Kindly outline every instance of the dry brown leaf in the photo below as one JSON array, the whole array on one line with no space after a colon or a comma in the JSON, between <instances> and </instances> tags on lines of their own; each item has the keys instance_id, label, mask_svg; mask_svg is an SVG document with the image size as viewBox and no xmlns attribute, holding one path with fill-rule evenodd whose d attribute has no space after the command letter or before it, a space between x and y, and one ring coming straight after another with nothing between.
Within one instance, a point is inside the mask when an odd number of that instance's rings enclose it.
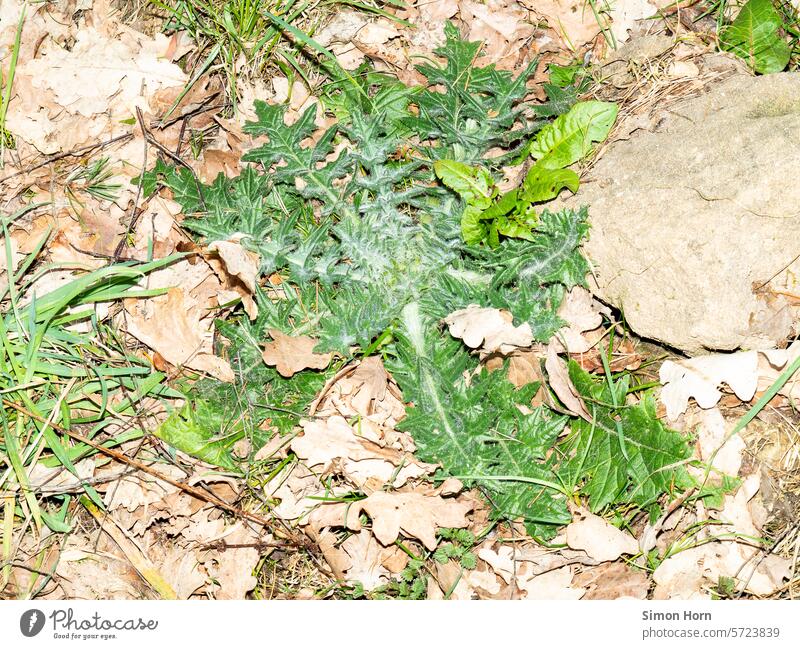
<instances>
[{"instance_id":1,"label":"dry brown leaf","mask_svg":"<svg viewBox=\"0 0 800 649\"><path fill-rule=\"evenodd\" d=\"M234 374L227 361L211 353L211 323L207 323L207 314L191 306L191 299L179 288L171 288L166 295L148 300L127 300L129 315L126 320L128 332L156 351L171 364L179 367L184 366L207 373L222 381L233 382Z\"/></svg>"},{"instance_id":2,"label":"dry brown leaf","mask_svg":"<svg viewBox=\"0 0 800 649\"><path fill-rule=\"evenodd\" d=\"M600 517L582 509L578 514L579 519L569 524L566 529L566 538L568 546L574 549L586 551L589 556L598 561L614 561L624 554L636 555L639 551L639 545L635 538L628 533L615 527Z\"/></svg>"},{"instance_id":3,"label":"dry brown leaf","mask_svg":"<svg viewBox=\"0 0 800 649\"><path fill-rule=\"evenodd\" d=\"M380 356L372 356L363 360L356 369L352 376L353 383L359 386L358 391L360 396L359 400L353 399L353 405L360 414L368 415L374 412L376 403L383 401L387 394L390 377L384 366Z\"/></svg>"},{"instance_id":4,"label":"dry brown leaf","mask_svg":"<svg viewBox=\"0 0 800 649\"><path fill-rule=\"evenodd\" d=\"M438 599L444 599L444 592L449 593L448 599L452 601L465 601L472 600L475 593L471 583L465 576L464 571L458 562L451 560L444 564L435 562L434 566L437 584L440 590L444 591Z\"/></svg>"},{"instance_id":5,"label":"dry brown leaf","mask_svg":"<svg viewBox=\"0 0 800 649\"><path fill-rule=\"evenodd\" d=\"M252 574L260 555L259 550L254 547L228 547L220 550L215 550L207 553L203 560L203 564L210 577L216 582L217 587L213 592L214 598L220 600L243 600L247 594L257 586L257 578ZM227 529L222 536L230 546L246 546L261 540L258 534L249 528L245 527L240 521ZM204 543L210 542L209 537L203 534Z\"/></svg>"},{"instance_id":6,"label":"dry brown leaf","mask_svg":"<svg viewBox=\"0 0 800 649\"><path fill-rule=\"evenodd\" d=\"M591 7L582 0L520 0L521 4L540 16L546 19L551 28L560 36L565 46L571 50L578 50L593 40L601 31Z\"/></svg>"},{"instance_id":7,"label":"dry brown leaf","mask_svg":"<svg viewBox=\"0 0 800 649\"><path fill-rule=\"evenodd\" d=\"M517 575L517 582L520 589L526 591L525 599L534 600L579 600L585 592L585 588L577 588L572 586L573 570L571 566L564 566L544 573L529 576L524 572Z\"/></svg>"},{"instance_id":8,"label":"dry brown leaf","mask_svg":"<svg viewBox=\"0 0 800 649\"><path fill-rule=\"evenodd\" d=\"M42 596L47 599L85 599L100 600L141 599L153 596L151 589L142 579L118 547L104 535L74 533L66 536L54 570L58 588Z\"/></svg>"},{"instance_id":9,"label":"dry brown leaf","mask_svg":"<svg viewBox=\"0 0 800 649\"><path fill-rule=\"evenodd\" d=\"M347 516L347 527L356 531L361 529L359 518L362 511L366 512L372 520L372 530L378 540L384 545L393 544L401 532L410 537L418 539L430 550L434 550L437 546L436 534L438 527L463 528L469 525L466 515L473 508L471 504L452 499L445 499L438 496L428 496L417 493L397 493L375 492L363 500L351 504Z\"/></svg>"},{"instance_id":10,"label":"dry brown leaf","mask_svg":"<svg viewBox=\"0 0 800 649\"><path fill-rule=\"evenodd\" d=\"M544 379L540 367L541 356L539 352L524 350L520 350L511 354L509 358L508 373L508 379L514 386L518 388L531 383L538 382L543 383Z\"/></svg>"},{"instance_id":11,"label":"dry brown leaf","mask_svg":"<svg viewBox=\"0 0 800 649\"><path fill-rule=\"evenodd\" d=\"M464 573L463 577L472 588L480 594L483 592L490 596L499 594L501 591L501 586L496 575L490 570L472 570Z\"/></svg>"},{"instance_id":12,"label":"dry brown leaf","mask_svg":"<svg viewBox=\"0 0 800 649\"><path fill-rule=\"evenodd\" d=\"M553 342L559 347L566 347L557 350L560 352L579 353L587 352L594 346L601 335L602 316L600 312L601 305L595 300L590 292L582 287L576 285L567 294L559 307L557 315L568 324L553 335ZM594 335L587 333L592 331Z\"/></svg>"},{"instance_id":13,"label":"dry brown leaf","mask_svg":"<svg viewBox=\"0 0 800 649\"><path fill-rule=\"evenodd\" d=\"M723 474L734 476L738 475L742 462L746 444L739 434L729 437L728 427L720 411L716 407L700 413L700 425L697 430L697 445L701 461L709 463L716 469ZM721 480L723 476L717 476L713 473L707 477L712 481L716 478Z\"/></svg>"},{"instance_id":14,"label":"dry brown leaf","mask_svg":"<svg viewBox=\"0 0 800 649\"><path fill-rule=\"evenodd\" d=\"M221 174L229 178L234 178L241 174L241 151L231 150L224 150L212 148L206 148L202 153L202 163L196 170L198 176L201 181L205 183L210 184Z\"/></svg>"},{"instance_id":15,"label":"dry brown leaf","mask_svg":"<svg viewBox=\"0 0 800 649\"><path fill-rule=\"evenodd\" d=\"M611 20L611 24L610 28L617 44L625 43L629 37L628 31L634 29L638 21L655 16L657 17L657 7L652 4L647 0L615 0L610 5L610 9L608 13Z\"/></svg>"},{"instance_id":16,"label":"dry brown leaf","mask_svg":"<svg viewBox=\"0 0 800 649\"><path fill-rule=\"evenodd\" d=\"M659 371L659 377L662 384L661 399L667 409L667 415L672 421L687 409L689 397L693 398L701 408L710 408L716 405L723 394L717 388L725 382L743 402L753 398L758 385L758 354L754 351L735 354L717 354L689 359L677 362L665 361Z\"/></svg>"},{"instance_id":17,"label":"dry brown leaf","mask_svg":"<svg viewBox=\"0 0 800 649\"><path fill-rule=\"evenodd\" d=\"M262 356L264 361L267 365L274 366L282 376L287 378L304 369L326 369L332 358L332 353L317 353L313 351L319 341L309 336L289 336L276 329L270 329L269 334L273 340L266 344Z\"/></svg>"},{"instance_id":18,"label":"dry brown leaf","mask_svg":"<svg viewBox=\"0 0 800 649\"><path fill-rule=\"evenodd\" d=\"M533 336L529 323L524 323L516 328L513 324L513 317L510 313L494 308L484 308L477 305L469 305L467 308L455 311L446 317L445 321L452 336L463 340L466 345L473 349L481 348L481 352L507 354L518 348L530 347L533 341Z\"/></svg>"},{"instance_id":19,"label":"dry brown leaf","mask_svg":"<svg viewBox=\"0 0 800 649\"><path fill-rule=\"evenodd\" d=\"M392 448L385 448L380 445L381 439L368 440L356 434L356 430L348 424L346 420L339 416L332 416L326 420L302 421L304 435L296 437L291 443L291 447L298 457L305 460L306 465L324 473L336 462L343 476L359 486L370 485L373 489L380 488L389 483L396 488L404 485L409 479L416 478L432 473L437 465L422 463L404 453Z\"/></svg>"},{"instance_id":20,"label":"dry brown leaf","mask_svg":"<svg viewBox=\"0 0 800 649\"><path fill-rule=\"evenodd\" d=\"M587 589L582 600L646 599L650 586L650 581L644 571L636 570L621 562L612 562L585 569L572 580L572 586Z\"/></svg>"},{"instance_id":21,"label":"dry brown leaf","mask_svg":"<svg viewBox=\"0 0 800 649\"><path fill-rule=\"evenodd\" d=\"M196 554L181 547L167 545L163 542L151 545L149 554L154 563L162 574L166 577L175 592L177 598L181 600L189 599L197 591L207 583L208 577L198 561Z\"/></svg>"},{"instance_id":22,"label":"dry brown leaf","mask_svg":"<svg viewBox=\"0 0 800 649\"><path fill-rule=\"evenodd\" d=\"M373 590L387 581L390 573L383 565L385 548L380 545L369 531L363 530L357 534L351 535L340 545L342 551L347 555L350 565L344 571L349 582L360 582L366 590Z\"/></svg>"},{"instance_id":23,"label":"dry brown leaf","mask_svg":"<svg viewBox=\"0 0 800 649\"><path fill-rule=\"evenodd\" d=\"M581 397L570 380L566 363L558 356L557 347L552 342L548 345L545 366L549 380L549 385L567 409L574 414L591 422L592 420Z\"/></svg>"},{"instance_id":24,"label":"dry brown leaf","mask_svg":"<svg viewBox=\"0 0 800 649\"><path fill-rule=\"evenodd\" d=\"M301 464L294 466L290 466L276 475L264 486L263 490L266 497L280 500L279 504L271 509L271 513L278 518L286 520L293 520L303 517L320 505L320 501L314 498L325 494L325 490L318 477Z\"/></svg>"},{"instance_id":25,"label":"dry brown leaf","mask_svg":"<svg viewBox=\"0 0 800 649\"><path fill-rule=\"evenodd\" d=\"M188 79L178 66L161 57L170 42L163 34L153 38L110 24L112 31L120 30L111 36L85 24L76 32L74 42L70 48L55 39L45 39L33 57L22 59L16 71L14 99L9 106L7 126L16 136L47 154L75 148L88 142L115 136L128 129L124 122L134 115L137 107L147 113L151 112L150 101L157 91L166 88L180 90Z\"/></svg>"},{"instance_id":26,"label":"dry brown leaf","mask_svg":"<svg viewBox=\"0 0 800 649\"><path fill-rule=\"evenodd\" d=\"M761 537L761 530L754 519L754 509L757 509L754 497L759 490L760 474L753 474L744 481L735 495L726 495L723 509L719 514L720 523L715 528L715 537L729 536L725 540L708 542L677 553L665 559L653 573L653 579L656 584L653 599L711 599L711 589L718 584L720 577L733 577L737 588L758 596L769 596L781 587L786 579L791 576L791 560L760 550L747 540L740 542L732 538L732 534L741 535L745 540Z\"/></svg>"},{"instance_id":27,"label":"dry brown leaf","mask_svg":"<svg viewBox=\"0 0 800 649\"><path fill-rule=\"evenodd\" d=\"M666 407L668 418L674 420L687 409L690 397L694 399L701 408L708 409L714 407L723 395L719 387L725 383L742 402L749 402L759 390L765 390L776 381L782 370L794 361L800 354L800 340L784 350L764 350L702 356L677 362L665 361L658 372L662 385L661 400ZM800 380L790 379L778 393L795 398L800 397Z\"/></svg>"},{"instance_id":28,"label":"dry brown leaf","mask_svg":"<svg viewBox=\"0 0 800 649\"><path fill-rule=\"evenodd\" d=\"M326 390L322 392L318 400L312 407L312 411L319 416L341 415L347 418L360 417L360 434L366 438L381 444L409 452L413 452L415 447L411 438L408 434L394 430L397 423L405 417L405 405L398 386L385 370L380 360L367 362L366 358L354 371L341 373Z\"/></svg>"},{"instance_id":29,"label":"dry brown leaf","mask_svg":"<svg viewBox=\"0 0 800 649\"><path fill-rule=\"evenodd\" d=\"M241 244L241 240L248 235L237 233L225 241L214 241L208 245L209 251L217 253L227 273L239 281L234 283L233 289L241 296L246 311L251 320L255 319L258 314L258 309L252 296L256 292L258 272L260 267L260 260L258 254L245 249ZM240 292L238 284L246 290Z\"/></svg>"}]
</instances>

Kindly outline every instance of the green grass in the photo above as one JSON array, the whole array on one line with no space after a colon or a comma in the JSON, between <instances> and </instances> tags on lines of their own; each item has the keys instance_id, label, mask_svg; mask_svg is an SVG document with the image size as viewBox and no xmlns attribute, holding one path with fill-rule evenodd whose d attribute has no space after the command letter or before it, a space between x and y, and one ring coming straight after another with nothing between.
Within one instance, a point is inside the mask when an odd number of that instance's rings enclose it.
<instances>
[{"instance_id":1,"label":"green grass","mask_svg":"<svg viewBox=\"0 0 800 649\"><path fill-rule=\"evenodd\" d=\"M0 396L4 402L0 415L0 498L1 502L0 593L7 587L19 539L28 532L41 541L47 528L55 532L69 532L71 522L68 513L76 495L45 488L29 479L34 467L61 468L77 476L76 463L97 452L87 445L73 442L62 430L77 430L95 442L112 447L143 436L140 425L145 399L180 397L179 393L165 386L163 373L155 372L148 362L126 351L125 344L111 326L99 319L94 306L128 297L155 295L162 291L140 290L135 285L144 274L174 262L175 256L143 264L119 263L76 274L68 283L45 294L34 296L31 289L37 279L60 268L37 261L50 233L13 269L9 228L26 211L2 219L2 232L5 238L5 276L0 298L4 305L0 321ZM83 492L97 506L103 505L91 483L83 482ZM33 592L21 592L15 596L30 596Z\"/></svg>"},{"instance_id":2,"label":"green grass","mask_svg":"<svg viewBox=\"0 0 800 649\"><path fill-rule=\"evenodd\" d=\"M2 96L0 99L0 167L3 163L4 153L5 149L13 147L14 143L11 135L6 128L6 122L7 112L11 96L21 42L22 30L26 14L27 4L24 4L21 10L15 36L14 44L11 51L11 55L8 72L2 75Z\"/></svg>"},{"instance_id":3,"label":"green grass","mask_svg":"<svg viewBox=\"0 0 800 649\"><path fill-rule=\"evenodd\" d=\"M218 72L225 76L227 90L234 112L238 109L239 77L273 76L278 71L292 82L300 77L310 88L318 69L307 60L326 49L313 40L314 32L330 13L347 6L369 13L392 17L373 0L361 2L353 0L166 0L149 0L156 10L167 17L164 27L166 31L185 31L198 46L199 54L189 66L192 76L185 92L204 74ZM390 0L384 4L398 4Z\"/></svg>"}]
</instances>

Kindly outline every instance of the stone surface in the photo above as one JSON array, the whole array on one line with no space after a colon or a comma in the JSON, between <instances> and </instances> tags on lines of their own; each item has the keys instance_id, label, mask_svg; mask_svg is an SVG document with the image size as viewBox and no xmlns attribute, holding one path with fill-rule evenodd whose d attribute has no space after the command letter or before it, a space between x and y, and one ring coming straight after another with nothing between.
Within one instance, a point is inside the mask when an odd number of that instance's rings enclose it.
<instances>
[{"instance_id":1,"label":"stone surface","mask_svg":"<svg viewBox=\"0 0 800 649\"><path fill-rule=\"evenodd\" d=\"M687 351L764 347L782 343L791 333L798 313L792 303L800 303L800 185L800 72L761 76L737 75L709 88L707 93L672 106L653 132L638 130L627 140L612 143L585 178L577 195L562 202L568 206L589 205L591 232L585 250L594 267L595 293L619 308L635 333Z\"/></svg>"}]
</instances>

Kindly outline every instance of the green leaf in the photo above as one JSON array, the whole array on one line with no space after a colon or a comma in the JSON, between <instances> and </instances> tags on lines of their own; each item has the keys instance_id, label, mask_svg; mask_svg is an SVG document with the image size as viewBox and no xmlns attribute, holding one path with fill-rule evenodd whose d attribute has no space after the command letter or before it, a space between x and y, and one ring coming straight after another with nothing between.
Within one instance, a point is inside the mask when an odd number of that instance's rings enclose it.
<instances>
[{"instance_id":1,"label":"green leaf","mask_svg":"<svg viewBox=\"0 0 800 649\"><path fill-rule=\"evenodd\" d=\"M579 186L579 176L574 171L567 169L551 169L537 162L529 171L523 183L522 191L524 199L533 203L548 201L557 197L561 190L566 188L575 193Z\"/></svg>"},{"instance_id":2,"label":"green leaf","mask_svg":"<svg viewBox=\"0 0 800 649\"><path fill-rule=\"evenodd\" d=\"M779 30L783 27L783 20L770 0L749 0L743 7L734 21L720 31L719 39L721 48L734 53L747 61L755 71L763 74L783 71L789 62L791 53L790 45L780 36Z\"/></svg>"},{"instance_id":3,"label":"green leaf","mask_svg":"<svg viewBox=\"0 0 800 649\"><path fill-rule=\"evenodd\" d=\"M560 88L564 88L573 84L577 73L584 68L580 65L563 66L551 63L548 66L549 77L550 83Z\"/></svg>"},{"instance_id":4,"label":"green leaf","mask_svg":"<svg viewBox=\"0 0 800 649\"><path fill-rule=\"evenodd\" d=\"M490 228L486 221L481 218L485 211L475 205L468 205L463 212L461 219L461 234L465 243L469 245L478 245L489 237L490 232Z\"/></svg>"},{"instance_id":5,"label":"green leaf","mask_svg":"<svg viewBox=\"0 0 800 649\"><path fill-rule=\"evenodd\" d=\"M577 488L588 497L590 507L595 513L611 505L632 503L644 508L652 505L660 495L684 489L694 484L685 467L691 452L685 439L680 433L666 428L657 417L654 402L650 396L645 396L637 405L615 408L608 405L614 402L613 390L618 393L627 391L627 383L609 384L608 380L597 381L574 361L569 362L569 374L574 386L586 402L592 421L577 419L572 422L572 435L560 445L559 456L567 459L557 468L557 473L565 484Z\"/></svg>"},{"instance_id":6,"label":"green leaf","mask_svg":"<svg viewBox=\"0 0 800 649\"><path fill-rule=\"evenodd\" d=\"M494 182L488 171L481 167L473 167L457 161L444 159L434 162L434 170L438 178L448 187L458 193L460 197L468 203L478 206L486 206L493 196L494 190Z\"/></svg>"},{"instance_id":7,"label":"green leaf","mask_svg":"<svg viewBox=\"0 0 800 649\"><path fill-rule=\"evenodd\" d=\"M569 166L586 156L591 150L594 142L599 142L605 139L614 123L618 112L618 105L609 102L587 101L576 104L565 114L560 116L552 123L542 128L531 148L531 155L538 160L538 164L546 168L557 169Z\"/></svg>"},{"instance_id":8,"label":"green leaf","mask_svg":"<svg viewBox=\"0 0 800 649\"><path fill-rule=\"evenodd\" d=\"M209 401L197 400L185 404L181 409L172 413L154 432L156 436L181 451L210 464L221 467L230 471L239 472L240 470L230 452L230 446L238 439L235 435L226 437L221 431L223 426L229 424L229 420L223 420L224 413L219 409L219 405Z\"/></svg>"}]
</instances>

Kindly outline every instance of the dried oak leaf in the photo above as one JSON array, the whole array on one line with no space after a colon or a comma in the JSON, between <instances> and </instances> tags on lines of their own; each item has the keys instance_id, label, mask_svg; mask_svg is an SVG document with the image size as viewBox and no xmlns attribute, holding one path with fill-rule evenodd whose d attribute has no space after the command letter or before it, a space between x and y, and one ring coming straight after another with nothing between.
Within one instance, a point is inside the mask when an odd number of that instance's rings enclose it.
<instances>
[{"instance_id":1,"label":"dried oak leaf","mask_svg":"<svg viewBox=\"0 0 800 649\"><path fill-rule=\"evenodd\" d=\"M590 422L593 421L581 397L570 379L566 363L558 355L556 345L552 342L548 345L545 363L545 368L548 374L550 387L566 407L574 414Z\"/></svg>"},{"instance_id":2,"label":"dried oak leaf","mask_svg":"<svg viewBox=\"0 0 800 649\"><path fill-rule=\"evenodd\" d=\"M295 438L291 443L292 450L310 467L321 466L323 471L336 460L340 460L341 469L346 476L360 485L372 480L376 486L391 482L392 486L399 487L406 483L408 479L421 477L434 471L437 466L419 462L400 451L392 448L385 448L373 441L361 436L341 416L333 416L325 420L305 421L301 422L304 432L303 436Z\"/></svg>"},{"instance_id":3,"label":"dried oak leaf","mask_svg":"<svg viewBox=\"0 0 800 649\"><path fill-rule=\"evenodd\" d=\"M251 294L255 292L260 260L257 254L244 248L240 242L246 235L237 232L226 240L218 240L209 244L208 249L218 254L229 274L239 279Z\"/></svg>"},{"instance_id":4,"label":"dried oak leaf","mask_svg":"<svg viewBox=\"0 0 800 649\"><path fill-rule=\"evenodd\" d=\"M635 538L628 533L613 526L602 518L582 509L580 513L581 519L570 523L566 529L566 538L568 546L577 550L585 550L590 557L599 561L612 561L617 559L623 554L629 554L633 555L639 553L639 545Z\"/></svg>"},{"instance_id":5,"label":"dried oak leaf","mask_svg":"<svg viewBox=\"0 0 800 649\"><path fill-rule=\"evenodd\" d=\"M368 590L373 590L387 581L390 573L383 565L387 549L382 547L368 531L364 530L358 534L352 535L341 544L341 550L346 554L349 561L349 567L344 571L348 582L359 582Z\"/></svg>"},{"instance_id":6,"label":"dried oak leaf","mask_svg":"<svg viewBox=\"0 0 800 649\"><path fill-rule=\"evenodd\" d=\"M351 505L347 517L347 527L357 531L361 529L359 517L362 511L366 512L372 520L372 530L376 538L385 546L395 542L401 532L411 537L419 539L430 551L437 547L436 532L439 527L463 528L469 525L466 515L473 508L472 504L452 499L445 499L438 496L428 496L417 493L397 493L375 492L365 499Z\"/></svg>"},{"instance_id":7,"label":"dried oak leaf","mask_svg":"<svg viewBox=\"0 0 800 649\"><path fill-rule=\"evenodd\" d=\"M586 569L573 579L572 586L580 588L585 588L587 592L582 599L589 600L638 599L642 600L646 599L650 586L650 580L643 571L633 569L621 562L610 562Z\"/></svg>"},{"instance_id":8,"label":"dried oak leaf","mask_svg":"<svg viewBox=\"0 0 800 649\"><path fill-rule=\"evenodd\" d=\"M318 354L313 351L319 341L309 336L300 336L296 337L287 335L276 329L270 329L269 333L273 340L266 344L262 356L266 365L275 366L280 375L286 378L292 377L296 373L305 369L325 369L333 358L331 353Z\"/></svg>"},{"instance_id":9,"label":"dried oak leaf","mask_svg":"<svg viewBox=\"0 0 800 649\"><path fill-rule=\"evenodd\" d=\"M573 575L573 570L571 566L565 566L540 574L531 574L524 572L517 575L517 583L520 589L526 592L525 599L534 600L576 600L581 599L585 592L585 588L577 588L572 585Z\"/></svg>"},{"instance_id":10,"label":"dried oak leaf","mask_svg":"<svg viewBox=\"0 0 800 649\"><path fill-rule=\"evenodd\" d=\"M530 347L533 341L533 336L529 323L524 323L516 328L513 324L513 317L510 313L494 308L484 308L473 304L464 309L458 310L453 312L444 319L453 337L461 339L469 347L475 349L480 348L482 352L508 354L518 348Z\"/></svg>"},{"instance_id":11,"label":"dried oak leaf","mask_svg":"<svg viewBox=\"0 0 800 649\"><path fill-rule=\"evenodd\" d=\"M548 24L559 36L565 45L571 50L578 50L597 36L601 30L593 11L585 6L582 0L521 0L520 4L546 19Z\"/></svg>"},{"instance_id":12,"label":"dried oak leaf","mask_svg":"<svg viewBox=\"0 0 800 649\"><path fill-rule=\"evenodd\" d=\"M233 372L227 361L214 355L211 350L210 323L193 298L187 295L183 288L170 288L165 296L160 296L146 300L128 300L128 316L126 320L128 332L154 350L158 352L170 363L176 366L186 366L209 374L222 381L233 382L234 378Z\"/></svg>"}]
</instances>

